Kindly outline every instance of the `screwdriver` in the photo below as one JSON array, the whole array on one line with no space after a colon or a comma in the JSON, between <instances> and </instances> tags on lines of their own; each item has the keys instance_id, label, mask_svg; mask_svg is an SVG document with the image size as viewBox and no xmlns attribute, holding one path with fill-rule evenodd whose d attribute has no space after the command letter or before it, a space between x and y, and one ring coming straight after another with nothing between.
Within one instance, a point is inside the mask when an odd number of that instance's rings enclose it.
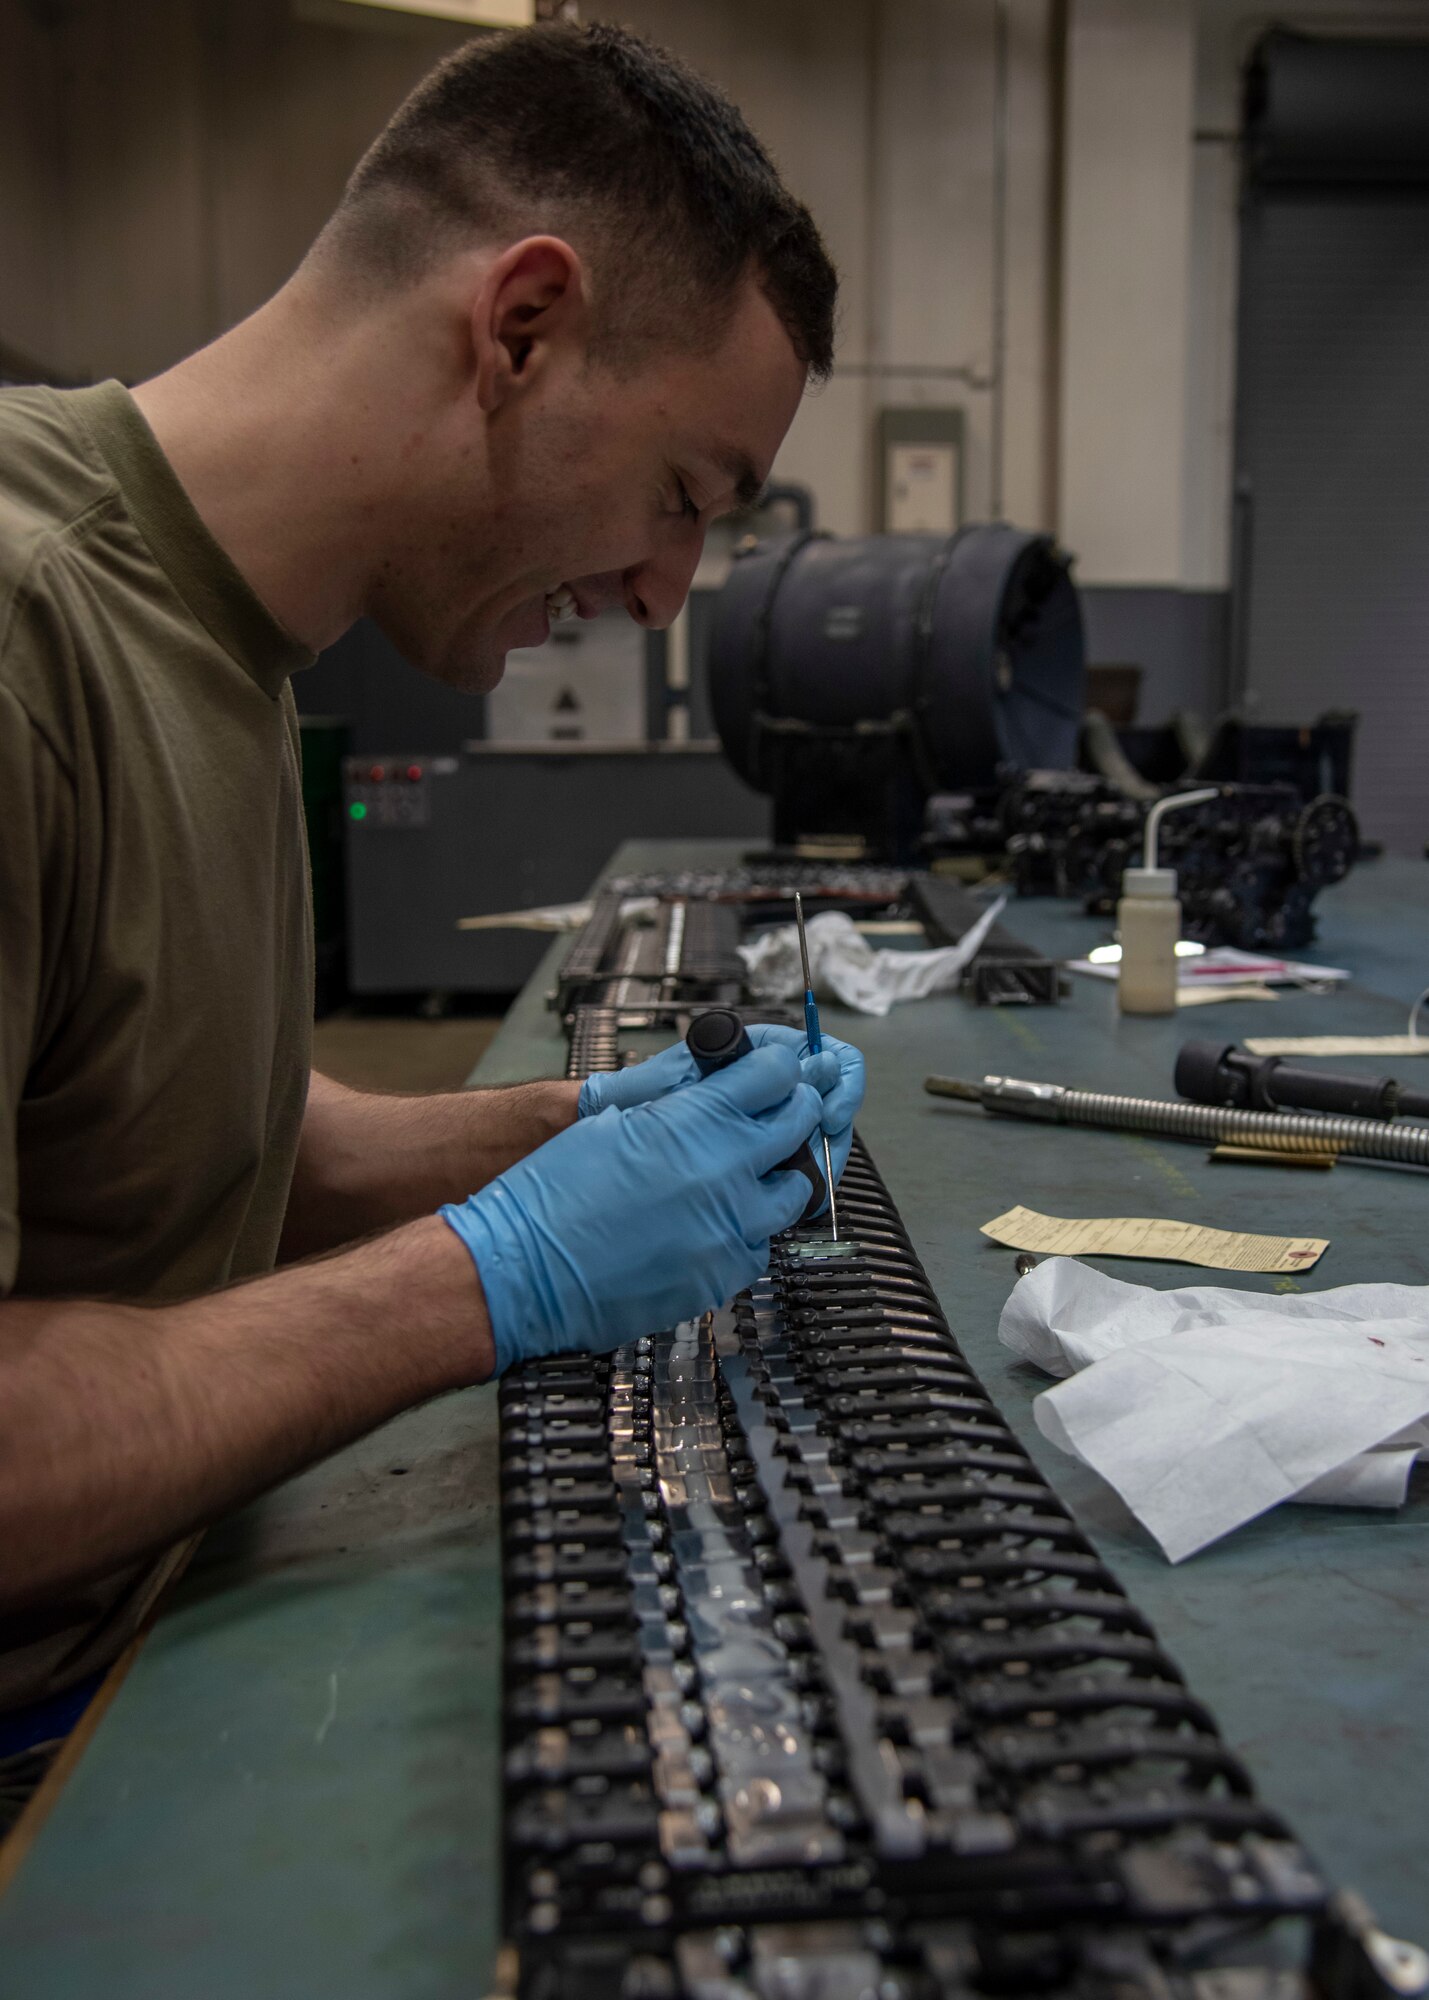
<instances>
[{"instance_id":1,"label":"screwdriver","mask_svg":"<svg viewBox=\"0 0 1429 2000\"><path fill-rule=\"evenodd\" d=\"M712 1008L693 1018L686 1035L686 1046L702 1075L710 1075L751 1053L753 1045L740 1016L731 1009ZM810 1147L806 1141L795 1155L779 1164L781 1169L801 1173L810 1184L810 1196L798 1221L806 1222L822 1208L827 1184L831 1198L832 1180L826 1184Z\"/></svg>"},{"instance_id":2,"label":"screwdriver","mask_svg":"<svg viewBox=\"0 0 1429 2000\"><path fill-rule=\"evenodd\" d=\"M817 1056L823 1051L818 1011L813 990L801 893L795 890L794 901L804 983L804 1012L810 1056ZM834 1241L839 1241L834 1179L828 1136L822 1134L822 1145L828 1194L831 1235Z\"/></svg>"}]
</instances>

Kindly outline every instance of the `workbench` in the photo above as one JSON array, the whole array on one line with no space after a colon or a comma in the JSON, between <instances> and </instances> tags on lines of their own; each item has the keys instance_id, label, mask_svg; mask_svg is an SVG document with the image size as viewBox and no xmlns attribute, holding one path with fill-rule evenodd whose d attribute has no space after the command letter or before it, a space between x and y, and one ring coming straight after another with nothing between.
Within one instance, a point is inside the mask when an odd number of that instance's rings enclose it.
<instances>
[{"instance_id":1,"label":"workbench","mask_svg":"<svg viewBox=\"0 0 1429 2000\"><path fill-rule=\"evenodd\" d=\"M495 1394L479 1388L408 1414L210 1532L0 1903L0 1994L7 2000L437 2000L485 1993L498 1933L500 1620ZM1429 864L1389 859L1362 868L1317 903L1321 935L1306 956L1367 975L1333 996L1222 1004L1166 1019L1121 1019L1112 984L1079 979L1060 1008L978 1010L951 996L902 1006L881 1021L824 1008L825 1027L867 1051L870 1093L859 1123L971 1362L1279 1809L1336 1880L1359 1888L1392 1932L1429 1940L1429 1853L1423 1803L1429 1744L1423 1663L1429 1608L1429 1472L1397 1513L1285 1506L1174 1569L1101 1481L1045 1444L1030 1413L1044 1378L997 1343L997 1318L1014 1279L1014 1254L979 1236L978 1225L1018 1202L1053 1213L1162 1215L1257 1231L1326 1234L1331 1248L1304 1280L1235 1277L1238 1286L1323 1288L1366 1279L1429 1284L1427 1181L1412 1171L1342 1162L1331 1174L1209 1163L1204 1150L1169 1140L1005 1122L922 1093L925 1072L1003 1073L1169 1097L1174 1050L1188 1036L1404 1031L1408 1003L1429 979ZM567 943L559 940L517 1003L473 1080L487 1085L563 1071L565 1044L544 997ZM1108 931L1070 903L1013 903L1003 921L1055 957L1076 956ZM614 858L617 871L730 863L741 849L732 843L630 844ZM1186 1267L1118 1262L1101 1267L1162 1288L1192 1280Z\"/></svg>"}]
</instances>

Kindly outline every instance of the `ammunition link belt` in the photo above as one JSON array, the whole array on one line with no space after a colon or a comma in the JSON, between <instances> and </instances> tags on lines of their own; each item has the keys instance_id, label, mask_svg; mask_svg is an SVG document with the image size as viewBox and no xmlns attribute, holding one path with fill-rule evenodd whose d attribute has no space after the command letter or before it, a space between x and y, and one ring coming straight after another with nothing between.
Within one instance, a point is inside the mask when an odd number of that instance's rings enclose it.
<instances>
[{"instance_id":1,"label":"ammunition link belt","mask_svg":"<svg viewBox=\"0 0 1429 2000\"><path fill-rule=\"evenodd\" d=\"M929 2000L988 1994L1070 2000L1290 2000L1325 1988L1307 1983L1331 1907L1326 1884L1217 1733L1213 1720L1004 1422L958 1348L888 1192L858 1141L839 1191L847 1244L823 1242L817 1221L775 1241L767 1276L721 1311L598 1357L559 1358L514 1370L500 1386L506 1610L505 1919L523 1994L546 2000ZM580 1018L570 1068L616 1058L601 1009Z\"/></svg>"}]
</instances>

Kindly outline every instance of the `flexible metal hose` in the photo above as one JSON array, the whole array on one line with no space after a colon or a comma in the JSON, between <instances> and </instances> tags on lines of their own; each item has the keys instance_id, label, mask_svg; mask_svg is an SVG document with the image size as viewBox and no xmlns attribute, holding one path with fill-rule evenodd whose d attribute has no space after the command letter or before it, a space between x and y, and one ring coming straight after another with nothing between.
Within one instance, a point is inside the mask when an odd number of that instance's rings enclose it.
<instances>
[{"instance_id":1,"label":"flexible metal hose","mask_svg":"<svg viewBox=\"0 0 1429 2000\"><path fill-rule=\"evenodd\" d=\"M978 1102L989 1112L1040 1120L1153 1133L1199 1143L1240 1142L1294 1152L1335 1152L1429 1168L1429 1127L1386 1123L1349 1116L1306 1113L1268 1113L1170 1100L1147 1099L989 1075L979 1085L937 1076L926 1078L926 1090Z\"/></svg>"}]
</instances>

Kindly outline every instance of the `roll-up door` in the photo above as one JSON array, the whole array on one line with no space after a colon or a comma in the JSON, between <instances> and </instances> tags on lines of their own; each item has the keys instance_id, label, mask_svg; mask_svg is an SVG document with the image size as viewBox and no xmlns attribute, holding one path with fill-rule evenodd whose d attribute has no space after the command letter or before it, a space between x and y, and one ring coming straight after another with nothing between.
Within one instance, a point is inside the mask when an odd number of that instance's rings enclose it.
<instances>
[{"instance_id":1,"label":"roll-up door","mask_svg":"<svg viewBox=\"0 0 1429 2000\"><path fill-rule=\"evenodd\" d=\"M1365 832L1399 851L1420 853L1429 834L1429 41L1348 40L1274 33L1261 40L1248 71L1242 234L1235 504L1235 683L1240 695L1269 720L1303 721L1328 707L1355 707L1361 716L1353 795Z\"/></svg>"}]
</instances>

